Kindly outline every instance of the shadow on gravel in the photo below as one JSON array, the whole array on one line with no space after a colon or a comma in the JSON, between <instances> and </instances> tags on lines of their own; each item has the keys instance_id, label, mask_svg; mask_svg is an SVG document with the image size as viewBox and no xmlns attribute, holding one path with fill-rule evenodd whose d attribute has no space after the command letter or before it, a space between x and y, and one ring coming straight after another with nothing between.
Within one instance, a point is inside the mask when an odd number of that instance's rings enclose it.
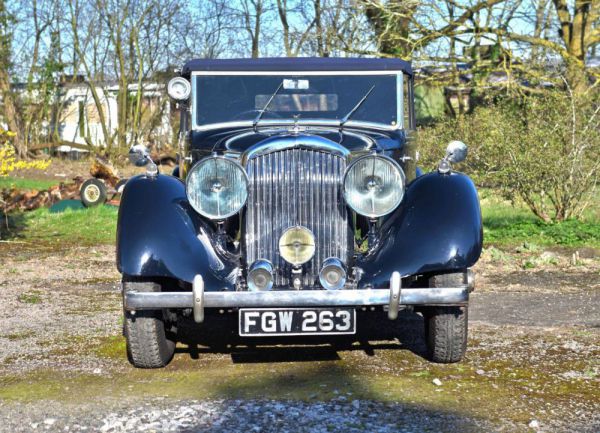
<instances>
[{"instance_id":1,"label":"shadow on gravel","mask_svg":"<svg viewBox=\"0 0 600 433\"><path fill-rule=\"evenodd\" d=\"M338 365L330 363L308 371L293 370L287 375L276 375L262 380L259 386L262 391L262 397L245 400L247 396L261 395L256 383L250 384L229 382L218 389L216 394L233 395L243 399L240 405L236 399L230 408L227 400L223 402L222 410L209 428L199 426L190 428L185 432L215 432L240 431L240 424L249 427L255 427L254 431L267 432L291 431L300 432L373 432L389 433L402 431L411 432L448 432L477 433L491 430L485 421L477 420L463 413L436 407L425 402L418 404L411 402L381 402L381 390L371 388L361 377ZM299 387L316 391L308 400L291 398L274 400L268 390L277 389L279 394L287 392L293 396L294 389ZM341 390L339 395L334 395L332 399L322 399L318 392L324 384L325 377L328 388L334 387Z\"/></svg>"},{"instance_id":2,"label":"shadow on gravel","mask_svg":"<svg viewBox=\"0 0 600 433\"><path fill-rule=\"evenodd\" d=\"M359 350L371 355L380 350L407 350L423 356L424 346L422 339L422 316L406 312L397 321L391 322L382 314L361 314L359 319L360 333L353 339L318 340L272 339L260 345L247 339L235 338L235 332L225 340L216 337L222 328L203 327L202 332L206 337L187 341L192 344L190 351L192 357L202 353L229 353L234 363L247 364L264 363L263 374L255 375L253 365L246 365L247 370L236 380L230 378L217 382L211 392L216 396L226 396L218 416L209 428L199 425L188 428L186 432L216 432L239 431L241 425L263 432L295 431L300 432L378 432L387 433L403 431L418 432L457 432L472 433L491 430L486 422L449 407L442 399L434 403L423 398L423 392L428 393L423 383L409 385L400 379L395 383L389 371L378 371L375 362L367 377L350 361L339 356L338 351ZM237 318L223 318L233 329L237 329ZM400 398L395 388L403 384L419 388L403 388ZM270 364L279 362L289 363L278 368ZM219 343L217 347L210 345L215 339ZM265 346L285 343L289 346ZM224 342L231 346L223 347Z\"/></svg>"},{"instance_id":3,"label":"shadow on gravel","mask_svg":"<svg viewBox=\"0 0 600 433\"><path fill-rule=\"evenodd\" d=\"M213 312L202 325L196 325L191 320L179 324L180 342L188 346L187 348L177 348L178 353L188 353L192 359L198 359L201 354L208 353L230 354L234 363L263 363L329 361L339 360L338 351L362 351L369 356L374 356L376 350L407 350L424 358L426 351L423 335L423 320L421 316L411 311L406 310L401 312L397 320L391 322L383 312L357 312L357 334L352 336L271 337L267 338L245 338L238 336L238 313L219 314Z\"/></svg>"}]
</instances>

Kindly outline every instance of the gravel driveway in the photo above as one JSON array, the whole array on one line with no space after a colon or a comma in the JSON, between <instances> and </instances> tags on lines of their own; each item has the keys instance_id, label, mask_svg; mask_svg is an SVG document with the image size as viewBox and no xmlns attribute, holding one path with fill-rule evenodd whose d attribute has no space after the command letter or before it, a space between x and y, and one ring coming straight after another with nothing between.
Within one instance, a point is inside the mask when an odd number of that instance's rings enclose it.
<instances>
[{"instance_id":1,"label":"gravel driveway","mask_svg":"<svg viewBox=\"0 0 600 433\"><path fill-rule=\"evenodd\" d=\"M524 293L488 292L480 293L474 292L471 298L470 320L497 325L512 325L546 327L570 326L581 326L595 328L600 328L600 291L550 294L540 293Z\"/></svg>"},{"instance_id":2,"label":"gravel driveway","mask_svg":"<svg viewBox=\"0 0 600 433\"><path fill-rule=\"evenodd\" d=\"M125 359L121 329L119 288L112 247L52 249L37 246L0 244L0 420L0 432L61 431L135 432L139 431L216 432L248 431L265 432L490 432L600 432L600 286L600 263L596 257L576 268L522 270L517 264L497 263L484 257L479 266L481 285L472 297L469 351L463 363L448 365L434 365L423 359L422 318L407 311L394 323L375 313L362 313L359 318L360 333L356 339L302 340L268 342L268 348L235 336L235 315L217 315L212 324L188 329L189 337L167 369L148 371L132 369Z\"/></svg>"}]
</instances>

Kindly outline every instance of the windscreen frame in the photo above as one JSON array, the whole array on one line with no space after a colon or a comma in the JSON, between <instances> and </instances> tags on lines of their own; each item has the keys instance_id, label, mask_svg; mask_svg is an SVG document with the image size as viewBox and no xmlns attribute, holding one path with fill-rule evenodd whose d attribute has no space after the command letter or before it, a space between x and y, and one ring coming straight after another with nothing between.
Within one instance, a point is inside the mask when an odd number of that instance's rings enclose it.
<instances>
[{"instance_id":1,"label":"windscreen frame","mask_svg":"<svg viewBox=\"0 0 600 433\"><path fill-rule=\"evenodd\" d=\"M235 120L223 122L203 124L198 124L196 112L197 102L197 87L196 76L253 76L262 75L287 77L308 76L321 76L392 75L396 75L396 124L392 125L378 122L350 120L344 125L350 127L365 127L392 131L410 128L410 125L405 125L404 116L404 80L407 78L404 71L396 71L383 70L379 71L195 71L191 73L192 94L191 99L191 111L192 129L196 131L203 131L221 128L234 127L252 126L252 120ZM304 125L337 126L339 122L333 119L295 119L261 119L260 126L291 125L295 124Z\"/></svg>"}]
</instances>

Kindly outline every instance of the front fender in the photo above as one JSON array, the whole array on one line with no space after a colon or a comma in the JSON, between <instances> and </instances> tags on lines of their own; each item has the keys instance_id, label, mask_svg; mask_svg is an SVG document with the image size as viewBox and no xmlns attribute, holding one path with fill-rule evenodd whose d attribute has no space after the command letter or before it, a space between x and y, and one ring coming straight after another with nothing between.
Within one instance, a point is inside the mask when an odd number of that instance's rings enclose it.
<instances>
[{"instance_id":1,"label":"front fender","mask_svg":"<svg viewBox=\"0 0 600 433\"><path fill-rule=\"evenodd\" d=\"M477 192L473 183L469 177L461 173L441 174L436 171L418 177L408 185L402 204L382 225L379 236L379 242L365 255L358 258L357 265L363 270L363 276L359 283L359 287L388 287L392 272L397 271L403 276L430 273L461 271L475 264L481 253L483 238L481 212Z\"/></svg>"},{"instance_id":2,"label":"front fender","mask_svg":"<svg viewBox=\"0 0 600 433\"><path fill-rule=\"evenodd\" d=\"M124 189L119 210L117 230L117 267L120 272L131 276L148 277L164 277L176 279L191 283L197 274L201 274L204 279L206 290L232 290L235 286L235 280L239 267L234 259L225 255L215 248L212 242L214 231L190 206L186 196L184 183L180 179L166 175L159 175L155 177L138 176L129 180Z\"/></svg>"}]
</instances>

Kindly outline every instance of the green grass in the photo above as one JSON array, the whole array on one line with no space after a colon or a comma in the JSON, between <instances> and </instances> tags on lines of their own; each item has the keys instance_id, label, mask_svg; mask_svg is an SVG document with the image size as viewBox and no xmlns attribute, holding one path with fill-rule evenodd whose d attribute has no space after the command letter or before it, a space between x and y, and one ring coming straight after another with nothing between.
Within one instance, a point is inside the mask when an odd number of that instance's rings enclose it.
<instances>
[{"instance_id":1,"label":"green grass","mask_svg":"<svg viewBox=\"0 0 600 433\"><path fill-rule=\"evenodd\" d=\"M484 229L484 239L486 244L509 245L527 243L542 245L555 245L571 247L587 246L592 247L600 247L600 222L592 213L582 220L572 220L556 223L546 223L537 218L526 207L513 206L509 203L493 197L488 197L482 201L482 209Z\"/></svg>"},{"instance_id":2,"label":"green grass","mask_svg":"<svg viewBox=\"0 0 600 433\"><path fill-rule=\"evenodd\" d=\"M48 209L44 208L29 212L14 214L9 217L9 231L6 230L5 224L2 224L2 238L17 239L23 239L30 242L82 245L114 244L116 236L116 230L117 208L112 206L102 206L93 208L77 210L67 210L61 213L50 213Z\"/></svg>"},{"instance_id":3,"label":"green grass","mask_svg":"<svg viewBox=\"0 0 600 433\"><path fill-rule=\"evenodd\" d=\"M599 211L597 207L590 210L582 221L573 220L552 224L545 223L538 219L524 206L514 206L489 191L482 190L482 208L484 228L484 240L487 245L510 246L526 243L544 246L554 246L579 247L584 246L600 248L600 230ZM35 211L11 215L10 221L11 231L7 233L5 224L0 224L0 237L4 239L9 238L19 238L29 241L53 242L84 245L105 244L112 244L115 240L117 209L106 206L97 208L80 210L68 210L62 213L51 214L47 209L39 209ZM34 185L40 181L18 179L25 185ZM5 178L0 182L7 182Z\"/></svg>"},{"instance_id":4,"label":"green grass","mask_svg":"<svg viewBox=\"0 0 600 433\"><path fill-rule=\"evenodd\" d=\"M18 178L8 176L10 177L0 177L0 189L8 189L13 188L28 190L43 190L47 189L52 186L59 184L59 180L40 180L24 178Z\"/></svg>"}]
</instances>

